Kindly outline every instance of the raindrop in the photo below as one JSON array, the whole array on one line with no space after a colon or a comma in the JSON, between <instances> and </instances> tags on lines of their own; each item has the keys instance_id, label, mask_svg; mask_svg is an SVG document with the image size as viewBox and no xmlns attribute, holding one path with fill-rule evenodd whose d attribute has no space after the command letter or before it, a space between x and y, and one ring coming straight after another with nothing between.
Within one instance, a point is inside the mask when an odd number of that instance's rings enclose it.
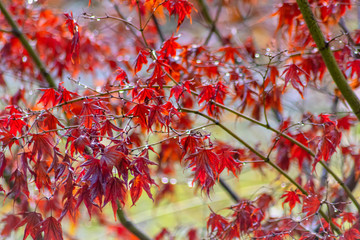
<instances>
[{"instance_id":1,"label":"raindrop","mask_svg":"<svg viewBox=\"0 0 360 240\"><path fill-rule=\"evenodd\" d=\"M171 178L170 180L170 184L171 184L175 185L177 182L178 181L174 178Z\"/></svg>"},{"instance_id":2,"label":"raindrop","mask_svg":"<svg viewBox=\"0 0 360 240\"><path fill-rule=\"evenodd\" d=\"M169 181L167 177L163 177L161 180L162 183L167 184Z\"/></svg>"}]
</instances>

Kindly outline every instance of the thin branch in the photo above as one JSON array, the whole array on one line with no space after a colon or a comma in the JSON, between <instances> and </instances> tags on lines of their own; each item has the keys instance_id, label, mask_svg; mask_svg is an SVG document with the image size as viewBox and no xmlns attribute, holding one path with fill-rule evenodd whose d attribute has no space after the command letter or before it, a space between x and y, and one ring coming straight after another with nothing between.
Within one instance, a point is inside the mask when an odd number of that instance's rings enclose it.
<instances>
[{"instance_id":1,"label":"thin branch","mask_svg":"<svg viewBox=\"0 0 360 240\"><path fill-rule=\"evenodd\" d=\"M165 38L160 26L157 19L155 15L152 15L152 19L159 35L161 41L164 42L165 40Z\"/></svg>"},{"instance_id":2,"label":"thin branch","mask_svg":"<svg viewBox=\"0 0 360 240\"><path fill-rule=\"evenodd\" d=\"M225 181L224 179L220 178L219 177L219 182L221 186L230 196L235 202L239 202L240 200L239 196L237 195Z\"/></svg>"},{"instance_id":3,"label":"thin branch","mask_svg":"<svg viewBox=\"0 0 360 240\"><path fill-rule=\"evenodd\" d=\"M291 142L295 144L307 152L313 157L315 157L315 153L310 149L304 145L300 142L288 135L274 128L273 128L267 124L262 123L254 119L236 111L226 106L211 100L212 103L217 106L232 113L249 121L263 127L268 129L287 139ZM357 208L360 213L360 205L350 190L338 176L322 161L320 161L320 163L334 178L344 190L346 192ZM179 85L179 84L171 75L171 74L164 70L163 66L162 69L167 76L171 79L174 84ZM157 58L156 54L153 50L151 55L154 60ZM197 97L199 94L191 89L191 93ZM266 160L267 158L263 159Z\"/></svg>"},{"instance_id":4,"label":"thin branch","mask_svg":"<svg viewBox=\"0 0 360 240\"><path fill-rule=\"evenodd\" d=\"M151 238L149 237L134 225L126 216L119 202L118 203L117 215L122 225L128 230L141 240L151 240Z\"/></svg>"},{"instance_id":5,"label":"thin branch","mask_svg":"<svg viewBox=\"0 0 360 240\"><path fill-rule=\"evenodd\" d=\"M0 9L9 25L11 26L12 30L12 34L19 39L23 46L26 50L31 58L34 62L36 66L39 70L41 74L47 82L50 88L57 88L54 80L48 72L45 67L39 56L31 46L29 43L28 39L26 37L21 31L12 17L3 4L1 0L0 2Z\"/></svg>"},{"instance_id":6,"label":"thin branch","mask_svg":"<svg viewBox=\"0 0 360 240\"><path fill-rule=\"evenodd\" d=\"M204 1L205 0L200 0L196 1L198 2L202 15L207 23L211 26L213 26L213 31L217 36L219 40L220 40L222 44L225 44L225 42L219 31L211 17L206 4Z\"/></svg>"},{"instance_id":7,"label":"thin branch","mask_svg":"<svg viewBox=\"0 0 360 240\"><path fill-rule=\"evenodd\" d=\"M258 151L252 147L244 140L237 135L232 131L226 127L221 123L217 120L201 112L195 110L183 108L180 109L184 112L193 113L201 116L213 122L234 138L252 152L273 168L280 174L285 177L289 181L305 195L309 195L306 190L299 185L291 176L282 170L279 166L274 163L268 158L263 155ZM338 234L341 234L341 230L331 221L331 219L321 210L319 211L322 216L331 226Z\"/></svg>"},{"instance_id":8,"label":"thin branch","mask_svg":"<svg viewBox=\"0 0 360 240\"><path fill-rule=\"evenodd\" d=\"M111 19L115 20L125 23L127 25L128 25L137 30L140 31L140 29L130 22L122 18L117 17L109 15L98 17L91 15L83 15L82 17L85 19L95 20L100 19L98 20Z\"/></svg>"}]
</instances>

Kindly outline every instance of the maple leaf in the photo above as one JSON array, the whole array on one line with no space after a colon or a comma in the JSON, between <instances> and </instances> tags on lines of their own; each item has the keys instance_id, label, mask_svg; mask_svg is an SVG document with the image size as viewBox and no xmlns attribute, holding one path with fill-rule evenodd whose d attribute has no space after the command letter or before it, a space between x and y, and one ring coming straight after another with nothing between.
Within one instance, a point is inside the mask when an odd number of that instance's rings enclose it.
<instances>
[{"instance_id":1,"label":"maple leaf","mask_svg":"<svg viewBox=\"0 0 360 240\"><path fill-rule=\"evenodd\" d=\"M162 57L167 57L171 56L172 57L176 56L176 50L182 48L182 46L178 43L175 41L179 38L178 36L174 37L174 33L169 39L164 42L162 48L160 49L160 53Z\"/></svg>"},{"instance_id":2,"label":"maple leaf","mask_svg":"<svg viewBox=\"0 0 360 240\"><path fill-rule=\"evenodd\" d=\"M295 207L296 203L300 203L299 195L300 196L302 195L297 192L299 191L286 191L281 197L281 198L285 198L284 202L282 204L283 208L285 203L289 203L290 211L291 214L292 209Z\"/></svg>"},{"instance_id":3,"label":"maple leaf","mask_svg":"<svg viewBox=\"0 0 360 240\"><path fill-rule=\"evenodd\" d=\"M77 210L83 201L87 209L89 215L91 220L93 203L91 202L90 191L89 187L87 184L83 184L78 190L75 195L77 197L77 201L74 210Z\"/></svg>"},{"instance_id":4,"label":"maple leaf","mask_svg":"<svg viewBox=\"0 0 360 240\"><path fill-rule=\"evenodd\" d=\"M240 48L236 47L226 46L227 47L222 47L217 51L220 52L224 52L224 61L227 62L231 60L234 64L236 60L235 59L235 55L239 56L241 55L239 51L237 50Z\"/></svg>"},{"instance_id":5,"label":"maple leaf","mask_svg":"<svg viewBox=\"0 0 360 240\"><path fill-rule=\"evenodd\" d=\"M45 130L52 130L57 129L57 125L58 125L63 128L64 128L64 124L63 126L59 121L54 115L49 112L47 112L43 114L39 120L39 125Z\"/></svg>"},{"instance_id":6,"label":"maple leaf","mask_svg":"<svg viewBox=\"0 0 360 240\"><path fill-rule=\"evenodd\" d=\"M107 120L105 121L104 121L100 129L100 131L101 135L105 135L106 134L111 137L113 137L113 130L117 132L123 131L122 130L122 129L114 125L111 121Z\"/></svg>"},{"instance_id":7,"label":"maple leaf","mask_svg":"<svg viewBox=\"0 0 360 240\"><path fill-rule=\"evenodd\" d=\"M44 153L51 156L53 154L52 151L53 147L54 149L55 144L53 139L49 133L46 133L42 134L32 134L32 140L30 144L33 143L32 153L33 157L37 155L38 159L41 159Z\"/></svg>"},{"instance_id":8,"label":"maple leaf","mask_svg":"<svg viewBox=\"0 0 360 240\"><path fill-rule=\"evenodd\" d=\"M143 104L136 104L126 115L126 116L133 115L133 117L138 117L140 121L140 123L144 126L148 125L147 124L147 119L146 115L147 115L149 111L149 107Z\"/></svg>"},{"instance_id":9,"label":"maple leaf","mask_svg":"<svg viewBox=\"0 0 360 240\"><path fill-rule=\"evenodd\" d=\"M47 188L51 193L51 183L49 175L47 173L46 168L47 170L47 165L45 161L37 161L34 167L34 171L35 181L36 186L39 190L43 188L43 186L47 187Z\"/></svg>"},{"instance_id":10,"label":"maple leaf","mask_svg":"<svg viewBox=\"0 0 360 240\"><path fill-rule=\"evenodd\" d=\"M18 228L26 224L26 227L25 227L23 240L25 240L30 234L32 238L35 239L36 235L40 229L39 223L43 221L41 214L36 212L30 212L28 213L24 213L24 219L21 220L16 226L16 228Z\"/></svg>"},{"instance_id":11,"label":"maple leaf","mask_svg":"<svg viewBox=\"0 0 360 240\"><path fill-rule=\"evenodd\" d=\"M48 106L53 107L59 103L60 101L60 93L53 89L54 88L51 88L47 89L39 89L45 93L43 95L37 103L38 104L42 103L45 108L48 108Z\"/></svg>"},{"instance_id":12,"label":"maple leaf","mask_svg":"<svg viewBox=\"0 0 360 240\"><path fill-rule=\"evenodd\" d=\"M75 63L75 61L79 61L80 40L80 34L79 30L80 28L73 17L72 11L71 14L65 13L64 15L66 19L66 22L65 22L68 27L68 29L72 35L71 45L68 48L67 55L68 53L68 59L71 59L72 63Z\"/></svg>"},{"instance_id":13,"label":"maple leaf","mask_svg":"<svg viewBox=\"0 0 360 240\"><path fill-rule=\"evenodd\" d=\"M5 156L4 152L0 152L0 177L2 177L5 169L7 165L7 160Z\"/></svg>"},{"instance_id":14,"label":"maple leaf","mask_svg":"<svg viewBox=\"0 0 360 240\"><path fill-rule=\"evenodd\" d=\"M51 216L50 216L38 224L39 225L41 226L37 234L37 238L41 234L39 233L44 232L44 240L63 240L63 236L62 232L61 223L55 218Z\"/></svg>"},{"instance_id":15,"label":"maple leaf","mask_svg":"<svg viewBox=\"0 0 360 240\"><path fill-rule=\"evenodd\" d=\"M144 88L132 99L137 100L138 100L139 103L146 103L150 100L157 96L158 95L155 91L154 89L150 88Z\"/></svg>"},{"instance_id":16,"label":"maple leaf","mask_svg":"<svg viewBox=\"0 0 360 240\"><path fill-rule=\"evenodd\" d=\"M114 177L111 177L108 181L106 185L105 197L104 202L104 207L110 200L111 202L115 220L116 222L116 214L118 207L117 205L117 201L120 201L124 206L125 204L126 194L127 190L124 183L118 178Z\"/></svg>"},{"instance_id":17,"label":"maple leaf","mask_svg":"<svg viewBox=\"0 0 360 240\"><path fill-rule=\"evenodd\" d=\"M230 207L234 212L232 215L235 219L228 225L224 232L229 233L229 237L233 237L227 239L232 239L236 236L240 238L240 234L243 233L249 229L252 228L256 229L259 225L264 216L264 215L260 209L255 207L251 202L247 201L241 201L237 204Z\"/></svg>"},{"instance_id":18,"label":"maple leaf","mask_svg":"<svg viewBox=\"0 0 360 240\"><path fill-rule=\"evenodd\" d=\"M298 17L301 13L298 7L298 4L296 3L290 3L284 2L286 3L282 3L276 12L272 16L279 15L279 19L278 24L276 31L277 32L280 28L284 26L288 26L288 32L289 36L291 36L294 19Z\"/></svg>"},{"instance_id":19,"label":"maple leaf","mask_svg":"<svg viewBox=\"0 0 360 240\"><path fill-rule=\"evenodd\" d=\"M101 165L106 164L106 166L111 168L116 165L117 165L126 157L124 153L120 151L117 150L118 145L113 145L115 146L105 147L101 155L100 162Z\"/></svg>"},{"instance_id":20,"label":"maple leaf","mask_svg":"<svg viewBox=\"0 0 360 240\"><path fill-rule=\"evenodd\" d=\"M219 167L218 171L219 175L226 167L229 175L229 171L230 171L236 176L237 176L237 172L240 172L242 164L238 161L233 158L235 157L233 157L236 152L231 150L231 148L229 147L224 147L216 151L219 157Z\"/></svg>"},{"instance_id":21,"label":"maple leaf","mask_svg":"<svg viewBox=\"0 0 360 240\"><path fill-rule=\"evenodd\" d=\"M342 217L342 223L347 222L351 224L352 224L357 221L357 217L353 214L355 213L349 212L344 212L339 215Z\"/></svg>"},{"instance_id":22,"label":"maple leaf","mask_svg":"<svg viewBox=\"0 0 360 240\"><path fill-rule=\"evenodd\" d=\"M12 231L15 230L16 226L21 219L17 216L13 214L8 214L0 221L3 223L5 223L5 225L0 234L2 236L9 236Z\"/></svg>"},{"instance_id":23,"label":"maple leaf","mask_svg":"<svg viewBox=\"0 0 360 240\"><path fill-rule=\"evenodd\" d=\"M2 130L0 130L0 143L1 141L4 146L8 146L10 150L12 146L15 142L18 146L19 142L15 136L10 132L4 129ZM1 177L1 173L0 175Z\"/></svg>"},{"instance_id":24,"label":"maple leaf","mask_svg":"<svg viewBox=\"0 0 360 240\"><path fill-rule=\"evenodd\" d=\"M325 115L321 114L320 117L324 127L324 135L321 137L319 142L317 146L317 150L315 158L313 165L313 172L315 169L315 167L318 162L322 159L325 161L329 161L330 158L336 151L337 146L340 144L342 133L338 130L335 122L329 119L329 115Z\"/></svg>"},{"instance_id":25,"label":"maple leaf","mask_svg":"<svg viewBox=\"0 0 360 240\"><path fill-rule=\"evenodd\" d=\"M168 11L170 16L175 15L179 16L178 17L177 30L177 32L180 26L183 22L186 16L187 17L190 19L190 23L191 21L191 13L193 6L188 0L168 0L164 2L163 5Z\"/></svg>"},{"instance_id":26,"label":"maple leaf","mask_svg":"<svg viewBox=\"0 0 360 240\"><path fill-rule=\"evenodd\" d=\"M306 72L300 68L295 64L290 64L292 65L288 65L288 69L287 67L283 72L281 76L285 74L285 84L283 90L284 91L289 81L291 81L292 86L299 92L302 98L303 98L303 94L304 88L306 84L302 81L301 81L299 76L301 73L305 74L307 80L309 80L309 78Z\"/></svg>"},{"instance_id":27,"label":"maple leaf","mask_svg":"<svg viewBox=\"0 0 360 240\"><path fill-rule=\"evenodd\" d=\"M199 97L199 99L198 103L200 104L205 101L207 102L213 99L215 95L216 92L214 86L212 85L204 85L203 87L202 85L202 90L198 97Z\"/></svg>"},{"instance_id":28,"label":"maple leaf","mask_svg":"<svg viewBox=\"0 0 360 240\"><path fill-rule=\"evenodd\" d=\"M14 180L13 184L9 192L7 193L6 198L10 196L16 199L21 196L24 195L27 197L29 197L29 192L28 187L27 180L23 173L21 173L17 168L12 174L10 178L10 181Z\"/></svg>"},{"instance_id":29,"label":"maple leaf","mask_svg":"<svg viewBox=\"0 0 360 240\"><path fill-rule=\"evenodd\" d=\"M90 199L93 204L98 206L100 208L102 205L103 196L105 192L106 182L110 175L110 170L106 167L102 167L100 160L92 157L88 157L87 161L80 165L80 167L87 167L86 171L84 175L81 180L85 182L90 182Z\"/></svg>"},{"instance_id":30,"label":"maple leaf","mask_svg":"<svg viewBox=\"0 0 360 240\"><path fill-rule=\"evenodd\" d=\"M74 196L73 193L74 190L76 185L73 180L74 180L73 175L73 171L72 173L70 170L65 179L65 184L64 188L65 188L64 194L62 200L62 202L66 202L63 205L63 209L59 218L59 221L61 221L65 215L69 212L69 213L73 220L75 220L76 214L76 201Z\"/></svg>"},{"instance_id":31,"label":"maple leaf","mask_svg":"<svg viewBox=\"0 0 360 240\"><path fill-rule=\"evenodd\" d=\"M264 84L265 89L269 82L270 82L274 85L276 85L276 78L279 77L279 72L276 66L269 66L269 68Z\"/></svg>"},{"instance_id":32,"label":"maple leaf","mask_svg":"<svg viewBox=\"0 0 360 240\"><path fill-rule=\"evenodd\" d=\"M130 193L133 204L133 207L140 197L142 193L142 190L146 190L145 191L149 197L149 198L153 200L153 198L150 189L150 185L155 183L152 179L150 180L146 177L144 177L140 174L139 174L130 181Z\"/></svg>"},{"instance_id":33,"label":"maple leaf","mask_svg":"<svg viewBox=\"0 0 360 240\"><path fill-rule=\"evenodd\" d=\"M80 117L80 123L84 125L87 128L91 128L93 123L97 126L99 125L99 121L102 116L103 116L106 109L100 100L94 100L92 101L87 101L83 103L83 106L80 113L78 114L82 117Z\"/></svg>"},{"instance_id":34,"label":"maple leaf","mask_svg":"<svg viewBox=\"0 0 360 240\"><path fill-rule=\"evenodd\" d=\"M222 216L218 214L217 214L210 208L211 213L209 217L208 216L207 227L208 231L210 231L211 235L216 235L213 237L220 237L220 235L221 235L228 224L228 220Z\"/></svg>"},{"instance_id":35,"label":"maple leaf","mask_svg":"<svg viewBox=\"0 0 360 240\"><path fill-rule=\"evenodd\" d=\"M156 123L160 124L161 129L165 124L166 126L165 118L168 113L168 111L161 105L151 105L150 108L148 118L148 129L152 129L151 128L154 123Z\"/></svg>"},{"instance_id":36,"label":"maple leaf","mask_svg":"<svg viewBox=\"0 0 360 240\"><path fill-rule=\"evenodd\" d=\"M187 153L194 153L200 145L202 143L202 139L199 137L194 135L190 135L181 139L181 143L183 150L183 156Z\"/></svg>"},{"instance_id":37,"label":"maple leaf","mask_svg":"<svg viewBox=\"0 0 360 240\"><path fill-rule=\"evenodd\" d=\"M349 115L346 116L341 118L337 120L337 125L338 129L351 130L349 129L357 123L357 118L353 116Z\"/></svg>"},{"instance_id":38,"label":"maple leaf","mask_svg":"<svg viewBox=\"0 0 360 240\"><path fill-rule=\"evenodd\" d=\"M313 195L308 195L307 197L303 198L303 205L302 212L306 213L306 217L311 216L318 212L319 209L321 204L320 200L315 196Z\"/></svg>"},{"instance_id":39,"label":"maple leaf","mask_svg":"<svg viewBox=\"0 0 360 240\"><path fill-rule=\"evenodd\" d=\"M119 81L120 83L120 85L124 85L129 83L128 77L126 73L122 68L118 67L118 69L116 71L117 75L116 76L115 81Z\"/></svg>"},{"instance_id":40,"label":"maple leaf","mask_svg":"<svg viewBox=\"0 0 360 240\"><path fill-rule=\"evenodd\" d=\"M360 239L360 232L357 228L353 227L351 228L345 232L344 232L343 236L340 237L339 240L356 240Z\"/></svg>"},{"instance_id":41,"label":"maple leaf","mask_svg":"<svg viewBox=\"0 0 360 240\"><path fill-rule=\"evenodd\" d=\"M214 153L212 149L199 148L197 152L193 153L187 158L185 160L188 164L187 168L193 168L194 174L193 184L197 180L202 189L206 191L208 195L211 187L215 184L215 181L218 176L217 168L218 164L218 156Z\"/></svg>"},{"instance_id":42,"label":"maple leaf","mask_svg":"<svg viewBox=\"0 0 360 240\"><path fill-rule=\"evenodd\" d=\"M62 103L64 103L68 102L76 97L80 97L79 96L77 93L69 91L62 85L63 83L62 81L59 85L58 90L60 94L59 98L59 102ZM69 105L64 105L62 106L66 108Z\"/></svg>"},{"instance_id":43,"label":"maple leaf","mask_svg":"<svg viewBox=\"0 0 360 240\"><path fill-rule=\"evenodd\" d=\"M144 50L140 50L138 55L135 61L135 69L134 67L135 74L141 70L143 65L143 64L147 64L148 63L147 56L151 55L150 54L148 51Z\"/></svg>"}]
</instances>

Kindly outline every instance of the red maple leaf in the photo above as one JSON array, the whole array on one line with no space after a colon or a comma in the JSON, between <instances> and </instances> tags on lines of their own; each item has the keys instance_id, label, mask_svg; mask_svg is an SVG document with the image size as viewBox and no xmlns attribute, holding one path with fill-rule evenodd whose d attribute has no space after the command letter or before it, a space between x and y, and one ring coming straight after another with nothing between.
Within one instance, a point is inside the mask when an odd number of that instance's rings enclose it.
<instances>
[{"instance_id":1,"label":"red maple leaf","mask_svg":"<svg viewBox=\"0 0 360 240\"><path fill-rule=\"evenodd\" d=\"M37 104L42 103L45 108L49 107L48 106L52 107L56 105L60 102L60 96L59 92L58 92L52 88L48 88L50 89L41 89L39 90L44 92L44 93L42 97L40 99Z\"/></svg>"},{"instance_id":2,"label":"red maple leaf","mask_svg":"<svg viewBox=\"0 0 360 240\"><path fill-rule=\"evenodd\" d=\"M224 56L223 57L225 62L232 61L234 64L235 62L235 55L240 56L240 52L237 50L240 48L236 47L226 46L227 47L222 47L217 51L220 52L224 52Z\"/></svg>"},{"instance_id":3,"label":"red maple leaf","mask_svg":"<svg viewBox=\"0 0 360 240\"><path fill-rule=\"evenodd\" d=\"M115 220L116 220L116 212L118 208L117 204L117 200L123 204L121 205L125 205L126 195L127 190L125 184L120 179L115 177L111 177L108 181L106 185L105 197L104 202L104 207L110 200L112 207L113 211Z\"/></svg>"},{"instance_id":4,"label":"red maple leaf","mask_svg":"<svg viewBox=\"0 0 360 240\"><path fill-rule=\"evenodd\" d=\"M133 115L133 117L138 117L140 121L140 123L144 126L148 125L147 124L147 118L146 116L149 112L149 107L143 104L138 104L132 108L126 115L126 116Z\"/></svg>"},{"instance_id":5,"label":"red maple leaf","mask_svg":"<svg viewBox=\"0 0 360 240\"><path fill-rule=\"evenodd\" d=\"M355 227L353 227L348 230L344 232L343 236L340 237L339 240L356 240L360 239L360 231Z\"/></svg>"},{"instance_id":6,"label":"red maple leaf","mask_svg":"<svg viewBox=\"0 0 360 240\"><path fill-rule=\"evenodd\" d=\"M330 157L336 152L336 149L340 143L341 139L342 133L338 130L335 122L329 119L329 115L325 115L321 114L320 117L324 127L324 133L319 142L317 146L317 150L315 158L313 165L313 172L315 169L315 167L317 163L323 159L325 161L329 161Z\"/></svg>"},{"instance_id":7,"label":"red maple leaf","mask_svg":"<svg viewBox=\"0 0 360 240\"><path fill-rule=\"evenodd\" d=\"M65 22L68 27L68 29L72 35L73 36L72 39L71 44L68 48L67 53L67 59L71 59L71 60L74 64L76 60L79 61L80 40L80 31L79 33L80 28L73 17L72 11L70 14L66 13L64 15L66 19L66 22Z\"/></svg>"},{"instance_id":8,"label":"red maple leaf","mask_svg":"<svg viewBox=\"0 0 360 240\"><path fill-rule=\"evenodd\" d=\"M12 231L16 229L16 226L21 219L17 216L13 214L8 214L0 221L5 224L5 225L2 230L0 234L2 236L9 236Z\"/></svg>"},{"instance_id":9,"label":"red maple leaf","mask_svg":"<svg viewBox=\"0 0 360 240\"><path fill-rule=\"evenodd\" d=\"M164 42L162 48L160 49L160 53L162 57L167 57L171 56L172 57L176 56L176 50L182 48L182 46L178 43L175 41L180 37L174 37L174 35L172 35L169 39Z\"/></svg>"},{"instance_id":10,"label":"red maple leaf","mask_svg":"<svg viewBox=\"0 0 360 240\"><path fill-rule=\"evenodd\" d=\"M296 203L300 203L299 195L300 196L302 195L297 191L287 191L280 197L285 199L282 205L284 208L284 204L287 203L289 203L290 211L291 214L292 209L295 207Z\"/></svg>"},{"instance_id":11,"label":"red maple leaf","mask_svg":"<svg viewBox=\"0 0 360 240\"><path fill-rule=\"evenodd\" d=\"M52 137L49 133L46 133L42 134L32 134L32 140L30 144L33 144L32 153L33 157L37 155L38 159L41 159L44 153L51 156L53 153L53 151L52 151L55 145L54 141Z\"/></svg>"},{"instance_id":12,"label":"red maple leaf","mask_svg":"<svg viewBox=\"0 0 360 240\"><path fill-rule=\"evenodd\" d=\"M100 131L101 135L105 135L106 134L111 137L113 137L113 131L119 132L123 130L122 129L114 125L111 121L107 120L105 121L104 121L101 128L100 127Z\"/></svg>"},{"instance_id":13,"label":"red maple leaf","mask_svg":"<svg viewBox=\"0 0 360 240\"><path fill-rule=\"evenodd\" d=\"M9 192L7 193L6 198L10 196L16 199L21 196L26 195L24 196L29 197L29 193L27 180L24 174L20 172L17 168L12 174L10 178L10 181L15 181L11 184L13 184Z\"/></svg>"},{"instance_id":14,"label":"red maple leaf","mask_svg":"<svg viewBox=\"0 0 360 240\"><path fill-rule=\"evenodd\" d=\"M157 94L155 90L151 88L143 88L134 98L133 96L133 100L138 100L139 103L149 102L149 100L150 100L157 96Z\"/></svg>"},{"instance_id":15,"label":"red maple leaf","mask_svg":"<svg viewBox=\"0 0 360 240\"><path fill-rule=\"evenodd\" d=\"M135 66L134 71L135 69L135 74L141 70L143 65L143 64L147 64L148 62L147 57L150 53L148 51L144 50L140 50L138 55L135 61Z\"/></svg>"},{"instance_id":16,"label":"red maple leaf","mask_svg":"<svg viewBox=\"0 0 360 240\"><path fill-rule=\"evenodd\" d=\"M178 17L177 32L180 26L183 22L186 16L187 17L190 19L190 23L191 21L191 13L193 6L188 0L168 0L164 2L163 5L168 11L170 16L175 15L179 16Z\"/></svg>"},{"instance_id":17,"label":"red maple leaf","mask_svg":"<svg viewBox=\"0 0 360 240\"><path fill-rule=\"evenodd\" d=\"M306 87L306 82L304 82L300 79L299 75L302 73L305 75L307 80L309 80L309 78L306 72L300 68L295 64L291 64L283 71L282 75L286 74L285 75L285 84L283 90L284 91L289 81L291 81L292 86L299 92L303 99L303 93L305 85Z\"/></svg>"},{"instance_id":18,"label":"red maple leaf","mask_svg":"<svg viewBox=\"0 0 360 240\"><path fill-rule=\"evenodd\" d=\"M16 228L18 228L26 224L26 227L25 227L23 240L25 240L30 234L32 238L35 239L36 235L40 229L39 223L43 221L41 214L36 212L30 212L23 214L25 218L21 220L16 226Z\"/></svg>"},{"instance_id":19,"label":"red maple leaf","mask_svg":"<svg viewBox=\"0 0 360 240\"><path fill-rule=\"evenodd\" d=\"M306 216L310 216L313 215L318 212L319 209L321 204L320 200L315 196L313 195L309 195L303 199L303 206L302 210L305 214L306 212Z\"/></svg>"},{"instance_id":20,"label":"red maple leaf","mask_svg":"<svg viewBox=\"0 0 360 240\"><path fill-rule=\"evenodd\" d=\"M187 158L185 160L188 164L187 168L191 168L194 172L194 177L193 182L198 181L199 186L209 194L210 189L215 183L215 181L218 176L218 156L214 153L212 149L198 148L197 152L193 153Z\"/></svg>"},{"instance_id":21,"label":"red maple leaf","mask_svg":"<svg viewBox=\"0 0 360 240\"><path fill-rule=\"evenodd\" d=\"M144 177L140 174L139 174L130 181L130 193L133 204L133 207L140 197L142 193L142 190L146 190L145 191L149 197L150 198L153 200L153 198L150 189L150 185L155 183L154 182L151 178L151 182L147 177Z\"/></svg>"},{"instance_id":22,"label":"red maple leaf","mask_svg":"<svg viewBox=\"0 0 360 240\"><path fill-rule=\"evenodd\" d=\"M41 234L39 233L44 232L44 240L63 240L63 236L62 232L61 223L55 218L51 216L49 217L38 224L40 226L41 226L37 234L37 238Z\"/></svg>"},{"instance_id":23,"label":"red maple leaf","mask_svg":"<svg viewBox=\"0 0 360 240\"><path fill-rule=\"evenodd\" d=\"M280 7L278 8L277 12L274 13L273 16L278 15L279 15L279 19L278 24L276 31L277 32L281 27L286 26L288 27L288 32L289 36L291 36L294 19L298 17L301 13L298 7L297 3L288 3L284 2L286 3L282 3Z\"/></svg>"},{"instance_id":24,"label":"red maple leaf","mask_svg":"<svg viewBox=\"0 0 360 240\"><path fill-rule=\"evenodd\" d=\"M222 216L218 214L217 214L210 208L211 213L209 217L208 216L207 227L208 231L210 231L211 235L212 236L216 237L220 237L224 230L227 226L228 224L228 220Z\"/></svg>"},{"instance_id":25,"label":"red maple leaf","mask_svg":"<svg viewBox=\"0 0 360 240\"><path fill-rule=\"evenodd\" d=\"M105 165L110 168L117 165L126 157L125 154L118 150L117 149L118 146L117 145L113 145L115 146L105 147L101 155L100 161L101 165L107 164Z\"/></svg>"}]
</instances>

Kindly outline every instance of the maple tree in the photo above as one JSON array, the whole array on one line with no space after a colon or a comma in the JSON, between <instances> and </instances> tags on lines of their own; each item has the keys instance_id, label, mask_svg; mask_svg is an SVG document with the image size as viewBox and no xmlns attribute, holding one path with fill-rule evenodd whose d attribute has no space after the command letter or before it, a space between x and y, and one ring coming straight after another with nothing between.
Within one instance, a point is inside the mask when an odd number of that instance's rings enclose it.
<instances>
[{"instance_id":1,"label":"maple tree","mask_svg":"<svg viewBox=\"0 0 360 240\"><path fill-rule=\"evenodd\" d=\"M80 14L58 11L46 0L0 1L0 88L2 92L0 118L0 193L4 203L13 207L1 217L1 237L6 238L16 231L24 239L74 239L65 226L78 227L82 212L97 220L122 239L232 239L360 239L360 207L357 186L360 176L360 149L356 138L357 124L360 119L360 102L356 93L360 86L360 30L352 26L350 31L345 17L356 17L356 0L299 0L293 1L217 0L129 0L89 1L87 10ZM156 207L160 202L177 195L173 178L190 179L188 191L210 200L218 194L217 185L226 193L234 204L220 207L209 206L207 218L203 218L203 228L189 227L183 235L164 227L152 236L125 215L130 206L135 209L141 198L150 198ZM227 179L233 176L239 182L244 170L269 175L268 184L275 188L254 191L250 197L240 197L239 192ZM250 30L254 21L258 23L269 22L270 36L264 45ZM289 110L288 103L303 104L308 100L322 110L304 109ZM107 206L113 210L113 222L104 217ZM98 10L95 5L111 4L111 11ZM317 100L317 95L325 95L326 101ZM261 135L248 133L261 128ZM103 25L111 27L101 31ZM280 180L281 188L275 187Z\"/></svg>"}]
</instances>

